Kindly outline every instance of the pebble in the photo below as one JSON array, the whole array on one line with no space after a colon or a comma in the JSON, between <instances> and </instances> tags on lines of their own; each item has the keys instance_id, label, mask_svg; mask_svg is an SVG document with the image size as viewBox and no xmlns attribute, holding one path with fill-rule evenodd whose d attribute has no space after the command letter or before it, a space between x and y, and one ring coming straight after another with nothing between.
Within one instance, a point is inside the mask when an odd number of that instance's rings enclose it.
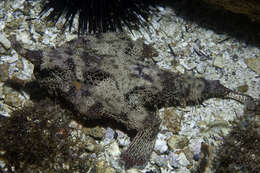
<instances>
[{"instance_id":1,"label":"pebble","mask_svg":"<svg viewBox=\"0 0 260 173\"><path fill-rule=\"evenodd\" d=\"M5 34L1 33L0 34L0 42L5 49L10 49L11 47L11 42L6 38Z\"/></svg>"},{"instance_id":2,"label":"pebble","mask_svg":"<svg viewBox=\"0 0 260 173\"><path fill-rule=\"evenodd\" d=\"M176 168L180 167L179 166L179 156L173 152L170 152L168 156L171 167L172 166Z\"/></svg>"},{"instance_id":3,"label":"pebble","mask_svg":"<svg viewBox=\"0 0 260 173\"><path fill-rule=\"evenodd\" d=\"M83 132L88 135L92 137L97 139L101 139L105 134L105 132L104 128L97 126L93 128L83 128Z\"/></svg>"},{"instance_id":4,"label":"pebble","mask_svg":"<svg viewBox=\"0 0 260 173\"><path fill-rule=\"evenodd\" d=\"M6 63L2 64L0 64L0 81L3 82L7 80L8 80L9 76L8 78L9 74L8 75L9 71L9 65Z\"/></svg>"},{"instance_id":5,"label":"pebble","mask_svg":"<svg viewBox=\"0 0 260 173\"><path fill-rule=\"evenodd\" d=\"M3 88L3 92L5 103L6 104L9 106L14 107L21 107L23 105L24 101L23 97L21 97L21 94L17 91L9 87L5 86Z\"/></svg>"},{"instance_id":6,"label":"pebble","mask_svg":"<svg viewBox=\"0 0 260 173\"><path fill-rule=\"evenodd\" d=\"M106 130L104 138L104 145L107 145L108 144L114 139L115 135L115 131L109 127L106 129Z\"/></svg>"},{"instance_id":7,"label":"pebble","mask_svg":"<svg viewBox=\"0 0 260 173\"><path fill-rule=\"evenodd\" d=\"M159 133L158 136L158 137L156 141L154 150L162 154L166 152L168 149L167 142L165 140L166 136L163 135Z\"/></svg>"},{"instance_id":8,"label":"pebble","mask_svg":"<svg viewBox=\"0 0 260 173\"><path fill-rule=\"evenodd\" d=\"M131 141L130 140L130 136L129 138L126 134L119 130L116 130L117 135L117 139L119 146L124 147L128 146L129 145Z\"/></svg>"},{"instance_id":9,"label":"pebble","mask_svg":"<svg viewBox=\"0 0 260 173\"><path fill-rule=\"evenodd\" d=\"M179 162L181 166L182 164L182 166L186 167L190 164L189 160L188 160L183 152L179 154Z\"/></svg>"},{"instance_id":10,"label":"pebble","mask_svg":"<svg viewBox=\"0 0 260 173\"><path fill-rule=\"evenodd\" d=\"M246 59L244 60L247 65L250 69L254 71L258 74L260 74L260 57L256 57L258 58L252 58Z\"/></svg>"},{"instance_id":11,"label":"pebble","mask_svg":"<svg viewBox=\"0 0 260 173\"><path fill-rule=\"evenodd\" d=\"M201 74L205 73L207 66L207 64L203 63L201 63L197 65L196 68L197 72L200 74Z\"/></svg>"},{"instance_id":12,"label":"pebble","mask_svg":"<svg viewBox=\"0 0 260 173\"><path fill-rule=\"evenodd\" d=\"M167 164L168 156L164 155L157 155L154 151L151 156L151 159L149 159L157 165L157 166L162 167L167 167L167 166L168 162Z\"/></svg>"},{"instance_id":13,"label":"pebble","mask_svg":"<svg viewBox=\"0 0 260 173\"><path fill-rule=\"evenodd\" d=\"M223 56L219 56L221 55L217 56L216 56L213 62L213 64L215 67L222 68L224 67L224 61Z\"/></svg>"},{"instance_id":14,"label":"pebble","mask_svg":"<svg viewBox=\"0 0 260 173\"><path fill-rule=\"evenodd\" d=\"M99 160L96 164L96 172L99 173L104 173L105 168L106 170L107 165L105 160Z\"/></svg>"},{"instance_id":15,"label":"pebble","mask_svg":"<svg viewBox=\"0 0 260 173\"><path fill-rule=\"evenodd\" d=\"M187 137L185 136L173 135L172 137L167 140L167 143L170 149L171 150L182 149L189 144L189 141Z\"/></svg>"},{"instance_id":16,"label":"pebble","mask_svg":"<svg viewBox=\"0 0 260 173\"><path fill-rule=\"evenodd\" d=\"M138 169L132 168L133 169L129 169L125 172L128 173L141 173Z\"/></svg>"},{"instance_id":17,"label":"pebble","mask_svg":"<svg viewBox=\"0 0 260 173\"><path fill-rule=\"evenodd\" d=\"M88 150L90 152L96 152L96 151L98 148L98 146L96 142L93 138L89 137L87 137L86 141L85 139L86 143L86 147L85 145L86 150Z\"/></svg>"},{"instance_id":18,"label":"pebble","mask_svg":"<svg viewBox=\"0 0 260 173\"><path fill-rule=\"evenodd\" d=\"M104 173L116 173L116 170L114 168L110 167L109 167L105 169Z\"/></svg>"},{"instance_id":19,"label":"pebble","mask_svg":"<svg viewBox=\"0 0 260 173\"><path fill-rule=\"evenodd\" d=\"M241 85L237 87L237 89L238 91L243 93L247 92L249 87L248 86L246 83L245 85Z\"/></svg>"},{"instance_id":20,"label":"pebble","mask_svg":"<svg viewBox=\"0 0 260 173\"><path fill-rule=\"evenodd\" d=\"M118 157L119 157L121 153L121 151L120 151L118 143L115 141L109 146L109 147L108 151L111 157L112 155L113 158Z\"/></svg>"}]
</instances>

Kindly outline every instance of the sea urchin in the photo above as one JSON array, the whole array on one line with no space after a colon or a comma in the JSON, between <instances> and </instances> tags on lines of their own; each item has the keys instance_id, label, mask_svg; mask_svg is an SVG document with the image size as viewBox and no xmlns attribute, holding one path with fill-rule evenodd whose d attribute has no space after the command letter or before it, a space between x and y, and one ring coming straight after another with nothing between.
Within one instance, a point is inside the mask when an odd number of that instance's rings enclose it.
<instances>
[{"instance_id":1,"label":"sea urchin","mask_svg":"<svg viewBox=\"0 0 260 173\"><path fill-rule=\"evenodd\" d=\"M122 30L124 26L128 27L130 30L137 29L148 21L149 16L154 10L154 2L153 0L41 0L43 7L40 13L41 16L47 12L51 9L53 9L47 16L47 20L50 20L56 23L63 15L66 20L64 24L64 28L69 27L70 31L73 24L73 20L77 14L79 15L78 30L78 34L89 33L98 33L102 32Z\"/></svg>"}]
</instances>

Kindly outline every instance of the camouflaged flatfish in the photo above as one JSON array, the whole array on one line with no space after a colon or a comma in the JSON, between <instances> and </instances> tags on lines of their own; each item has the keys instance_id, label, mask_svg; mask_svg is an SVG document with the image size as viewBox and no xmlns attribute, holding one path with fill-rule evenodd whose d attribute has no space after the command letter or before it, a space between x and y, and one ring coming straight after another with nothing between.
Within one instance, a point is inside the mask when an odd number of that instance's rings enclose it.
<instances>
[{"instance_id":1,"label":"camouflaged flatfish","mask_svg":"<svg viewBox=\"0 0 260 173\"><path fill-rule=\"evenodd\" d=\"M107 33L106 34L92 35L87 36L70 41L57 48L48 48L44 50L27 50L14 40L12 42L13 48L21 55L34 64L34 74L41 87L46 88L51 95L66 100L80 116L85 119L99 119L108 118L121 123L129 129L135 129L137 133L127 150L122 153L121 158L127 168L135 166L144 166L150 158L155 142L156 137L159 131L160 119L156 114L157 110L163 107L193 105L200 104L205 100L211 98L231 98L243 103L253 100L251 97L234 92L220 84L218 80L208 80L187 75L174 73L160 68L150 61L157 54L151 46L144 44L142 40L133 41L123 33Z\"/></svg>"}]
</instances>

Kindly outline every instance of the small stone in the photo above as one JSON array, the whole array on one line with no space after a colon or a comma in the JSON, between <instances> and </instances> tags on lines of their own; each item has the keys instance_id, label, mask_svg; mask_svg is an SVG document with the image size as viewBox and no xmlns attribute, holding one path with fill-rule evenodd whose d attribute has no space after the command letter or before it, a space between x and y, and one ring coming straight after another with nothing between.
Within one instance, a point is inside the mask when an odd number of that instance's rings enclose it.
<instances>
[{"instance_id":1,"label":"small stone","mask_svg":"<svg viewBox=\"0 0 260 173\"><path fill-rule=\"evenodd\" d=\"M215 67L222 68L224 67L224 61L223 56L216 56L213 62L213 64Z\"/></svg>"},{"instance_id":2,"label":"small stone","mask_svg":"<svg viewBox=\"0 0 260 173\"><path fill-rule=\"evenodd\" d=\"M99 173L104 173L104 169L105 170L107 166L106 161L102 160L99 160L96 165L96 172Z\"/></svg>"},{"instance_id":3,"label":"small stone","mask_svg":"<svg viewBox=\"0 0 260 173\"><path fill-rule=\"evenodd\" d=\"M84 133L94 138L99 139L100 139L104 136L105 132L104 128L97 126L93 128L83 128Z\"/></svg>"},{"instance_id":4,"label":"small stone","mask_svg":"<svg viewBox=\"0 0 260 173\"><path fill-rule=\"evenodd\" d=\"M116 130L117 136L117 140L119 144L119 146L124 147L129 145L130 143L130 136L129 138L126 134L119 130Z\"/></svg>"},{"instance_id":5,"label":"small stone","mask_svg":"<svg viewBox=\"0 0 260 173\"><path fill-rule=\"evenodd\" d=\"M0 33L0 44L6 49L10 49L11 47L11 43L6 37L4 33Z\"/></svg>"},{"instance_id":6,"label":"small stone","mask_svg":"<svg viewBox=\"0 0 260 173\"><path fill-rule=\"evenodd\" d=\"M185 73L185 68L183 66L179 65L176 67L176 69L177 71L183 74Z\"/></svg>"},{"instance_id":7,"label":"small stone","mask_svg":"<svg viewBox=\"0 0 260 173\"><path fill-rule=\"evenodd\" d=\"M45 26L44 26L40 23L36 22L32 23L34 24L35 31L40 34L44 34L45 30Z\"/></svg>"},{"instance_id":8,"label":"small stone","mask_svg":"<svg viewBox=\"0 0 260 173\"><path fill-rule=\"evenodd\" d=\"M7 50L0 44L0 55L10 55L11 53L11 49Z\"/></svg>"},{"instance_id":9,"label":"small stone","mask_svg":"<svg viewBox=\"0 0 260 173\"><path fill-rule=\"evenodd\" d=\"M205 73L207 66L205 63L201 63L197 65L196 68L197 72L200 74L201 74Z\"/></svg>"},{"instance_id":10,"label":"small stone","mask_svg":"<svg viewBox=\"0 0 260 173\"><path fill-rule=\"evenodd\" d=\"M163 118L162 125L166 126L168 130L174 134L178 134L181 129L181 121L179 116L175 110L176 109L171 109L167 108L169 109L164 109L163 114Z\"/></svg>"},{"instance_id":11,"label":"small stone","mask_svg":"<svg viewBox=\"0 0 260 173\"><path fill-rule=\"evenodd\" d=\"M256 57L258 58L253 58L245 59L245 62L250 69L254 71L258 74L260 74L260 57Z\"/></svg>"},{"instance_id":12,"label":"small stone","mask_svg":"<svg viewBox=\"0 0 260 173\"><path fill-rule=\"evenodd\" d=\"M184 166L185 167L186 167L190 164L189 159L188 161L184 153L181 153L179 156L179 161L180 165Z\"/></svg>"},{"instance_id":13,"label":"small stone","mask_svg":"<svg viewBox=\"0 0 260 173\"><path fill-rule=\"evenodd\" d=\"M168 156L169 158L170 165L176 168L180 167L179 166L179 159L178 155L173 152L170 152Z\"/></svg>"},{"instance_id":14,"label":"small stone","mask_svg":"<svg viewBox=\"0 0 260 173\"><path fill-rule=\"evenodd\" d=\"M158 140L157 138L155 145L155 149L154 147L155 151L156 151L162 154L166 152L168 149L167 142L165 140L166 136L162 135L163 134L158 134Z\"/></svg>"},{"instance_id":15,"label":"small stone","mask_svg":"<svg viewBox=\"0 0 260 173\"><path fill-rule=\"evenodd\" d=\"M117 142L113 142L110 146L108 151L109 153L113 158L118 157L120 156L121 152L119 148L119 146Z\"/></svg>"},{"instance_id":16,"label":"small stone","mask_svg":"<svg viewBox=\"0 0 260 173\"><path fill-rule=\"evenodd\" d=\"M189 162L193 163L192 162L194 157L194 153L191 151L189 147L185 147L183 151L187 159L188 161L189 159Z\"/></svg>"},{"instance_id":17,"label":"small stone","mask_svg":"<svg viewBox=\"0 0 260 173\"><path fill-rule=\"evenodd\" d=\"M175 136L173 136L167 140L167 143L170 149L171 150L182 149L189 144L189 141L187 137L185 136L173 135Z\"/></svg>"},{"instance_id":18,"label":"small stone","mask_svg":"<svg viewBox=\"0 0 260 173\"><path fill-rule=\"evenodd\" d=\"M0 81L3 82L7 80L8 80L9 76L8 74L9 70L9 66L6 62L5 64L0 64Z\"/></svg>"},{"instance_id":19,"label":"small stone","mask_svg":"<svg viewBox=\"0 0 260 173\"><path fill-rule=\"evenodd\" d=\"M96 141L92 138L90 137L89 136L86 140L86 148L85 146L86 150L88 150L90 152L97 152L98 149Z\"/></svg>"},{"instance_id":20,"label":"small stone","mask_svg":"<svg viewBox=\"0 0 260 173\"><path fill-rule=\"evenodd\" d=\"M4 160L0 160L0 168L4 168L6 165L5 161Z\"/></svg>"},{"instance_id":21,"label":"small stone","mask_svg":"<svg viewBox=\"0 0 260 173\"><path fill-rule=\"evenodd\" d=\"M14 107L19 107L23 105L23 101L24 101L22 97L20 97L20 93L9 87L5 86L4 85L3 90L4 100L7 105Z\"/></svg>"},{"instance_id":22,"label":"small stone","mask_svg":"<svg viewBox=\"0 0 260 173\"><path fill-rule=\"evenodd\" d=\"M142 173L140 171L134 168L130 169L129 169L125 172L128 173Z\"/></svg>"},{"instance_id":23,"label":"small stone","mask_svg":"<svg viewBox=\"0 0 260 173\"><path fill-rule=\"evenodd\" d=\"M12 31L18 29L24 21L23 20L22 18L17 18L19 19L14 19L8 22L7 21L5 26L6 30L7 33Z\"/></svg>"},{"instance_id":24,"label":"small stone","mask_svg":"<svg viewBox=\"0 0 260 173\"><path fill-rule=\"evenodd\" d=\"M248 85L246 84L244 85L238 86L237 89L238 91L244 93L248 91Z\"/></svg>"},{"instance_id":25,"label":"small stone","mask_svg":"<svg viewBox=\"0 0 260 173\"><path fill-rule=\"evenodd\" d=\"M157 166L162 167L167 167L167 160L168 160L167 156L163 155L162 156L158 155L154 152L153 152L151 156L151 161L155 163Z\"/></svg>"},{"instance_id":26,"label":"small stone","mask_svg":"<svg viewBox=\"0 0 260 173\"><path fill-rule=\"evenodd\" d=\"M194 154L193 158L195 161L199 161L200 157L200 155L198 154Z\"/></svg>"},{"instance_id":27,"label":"small stone","mask_svg":"<svg viewBox=\"0 0 260 173\"><path fill-rule=\"evenodd\" d=\"M232 60L235 62L237 62L239 58L238 55L237 56L236 54L232 56Z\"/></svg>"},{"instance_id":28,"label":"small stone","mask_svg":"<svg viewBox=\"0 0 260 173\"><path fill-rule=\"evenodd\" d=\"M112 129L108 127L106 130L106 132L104 138L104 145L107 145L108 144L114 139L115 135L115 131Z\"/></svg>"},{"instance_id":29,"label":"small stone","mask_svg":"<svg viewBox=\"0 0 260 173\"><path fill-rule=\"evenodd\" d=\"M114 168L110 167L109 167L105 169L104 173L116 173L116 170Z\"/></svg>"}]
</instances>

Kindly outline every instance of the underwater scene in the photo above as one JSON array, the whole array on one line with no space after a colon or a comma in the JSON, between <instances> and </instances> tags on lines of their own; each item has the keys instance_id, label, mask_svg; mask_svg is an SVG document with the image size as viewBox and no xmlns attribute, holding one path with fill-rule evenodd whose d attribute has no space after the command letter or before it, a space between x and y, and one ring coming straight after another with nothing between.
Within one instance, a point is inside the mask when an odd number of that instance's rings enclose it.
<instances>
[{"instance_id":1,"label":"underwater scene","mask_svg":"<svg viewBox=\"0 0 260 173\"><path fill-rule=\"evenodd\" d=\"M0 173L184 173L260 173L260 168L260 2L253 0L163 0L159 1L151 0L1 0L0 6Z\"/></svg>"}]
</instances>

